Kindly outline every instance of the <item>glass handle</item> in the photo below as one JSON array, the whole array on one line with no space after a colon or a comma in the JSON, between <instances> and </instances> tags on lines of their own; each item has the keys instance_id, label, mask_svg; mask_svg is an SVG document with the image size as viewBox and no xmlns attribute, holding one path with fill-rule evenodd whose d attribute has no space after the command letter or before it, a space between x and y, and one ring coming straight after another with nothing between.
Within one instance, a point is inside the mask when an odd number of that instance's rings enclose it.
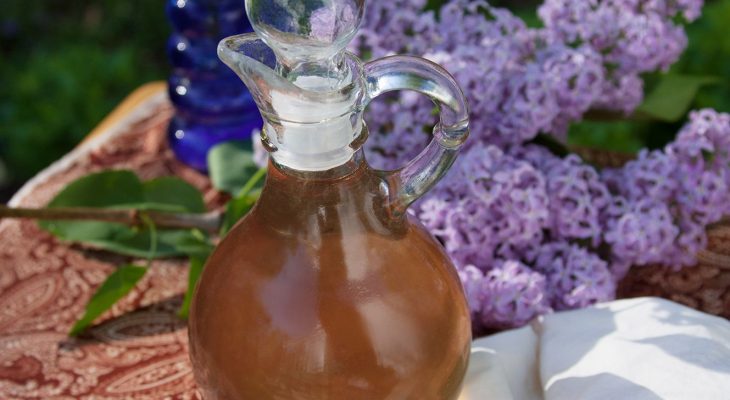
<instances>
[{"instance_id":1,"label":"glass handle","mask_svg":"<svg viewBox=\"0 0 730 400\"><path fill-rule=\"evenodd\" d=\"M392 56L371 61L364 66L367 91L364 101L365 105L381 94L396 90L413 90L429 96L439 109L439 120L434 128L432 141L418 156L401 169L382 173L390 186L391 207L394 213L401 214L405 212L407 207L433 187L446 173L453 163L461 146L469 135L468 107L462 91L452 76L440 66L422 58L410 56Z\"/></svg>"}]
</instances>

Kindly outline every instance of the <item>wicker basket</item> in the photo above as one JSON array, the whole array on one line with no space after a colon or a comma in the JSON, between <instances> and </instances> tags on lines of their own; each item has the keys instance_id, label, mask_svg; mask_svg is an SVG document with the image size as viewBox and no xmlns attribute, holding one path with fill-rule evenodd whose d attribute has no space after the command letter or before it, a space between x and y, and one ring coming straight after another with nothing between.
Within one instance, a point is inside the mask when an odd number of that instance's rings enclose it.
<instances>
[{"instance_id":1,"label":"wicker basket","mask_svg":"<svg viewBox=\"0 0 730 400\"><path fill-rule=\"evenodd\" d=\"M698 262L697 266L684 268L678 271L659 265L644 266L632 268L619 284L617 291L617 298L627 298L645 296L663 297L702 311L730 319L730 220L726 220L707 228L708 242L707 248L697 255ZM578 148L572 150L579 154L583 159L596 165L610 167L619 167L634 157L630 154L610 152L592 149Z\"/></svg>"},{"instance_id":2,"label":"wicker basket","mask_svg":"<svg viewBox=\"0 0 730 400\"><path fill-rule=\"evenodd\" d=\"M695 267L688 267L678 271L665 267L656 265L632 268L620 283L617 292L617 297L622 298L645 296L654 296L666 298L702 311L730 319L730 226L725 225L708 228L708 247L697 255L698 263Z\"/></svg>"}]
</instances>

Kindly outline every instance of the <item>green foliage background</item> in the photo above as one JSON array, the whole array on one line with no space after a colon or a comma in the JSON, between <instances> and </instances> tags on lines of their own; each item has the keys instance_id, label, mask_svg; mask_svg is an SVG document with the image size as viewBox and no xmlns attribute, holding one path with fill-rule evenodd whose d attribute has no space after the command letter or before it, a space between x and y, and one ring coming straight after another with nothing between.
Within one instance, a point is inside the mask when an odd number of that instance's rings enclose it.
<instances>
[{"instance_id":1,"label":"green foliage background","mask_svg":"<svg viewBox=\"0 0 730 400\"><path fill-rule=\"evenodd\" d=\"M6 200L22 183L41 169L67 152L77 143L119 102L136 87L148 81L164 79L168 71L164 50L169 26L164 16L164 0L3 0L0 16L0 201ZM707 0L703 17L688 27L690 46L678 64L670 70L677 73L719 77L719 83L701 88L692 104L692 108L713 107L723 111L730 110L730 0ZM571 129L570 140L574 144L634 152L642 146L659 147L674 135L683 122L669 123L638 121L604 122L589 121L578 124ZM537 2L529 0L498 0L490 3L512 8L531 25L540 24L534 12ZM646 77L648 92L661 80L659 73ZM429 0L429 7L436 8L444 0Z\"/></svg>"},{"instance_id":2,"label":"green foliage background","mask_svg":"<svg viewBox=\"0 0 730 400\"><path fill-rule=\"evenodd\" d=\"M168 69L164 48L169 29L164 13L164 2L159 0L2 0L0 16L0 120L0 161L6 168L5 179L0 178L0 202L10 196L15 189L38 171L70 150L135 87L152 80L164 79Z\"/></svg>"}]
</instances>

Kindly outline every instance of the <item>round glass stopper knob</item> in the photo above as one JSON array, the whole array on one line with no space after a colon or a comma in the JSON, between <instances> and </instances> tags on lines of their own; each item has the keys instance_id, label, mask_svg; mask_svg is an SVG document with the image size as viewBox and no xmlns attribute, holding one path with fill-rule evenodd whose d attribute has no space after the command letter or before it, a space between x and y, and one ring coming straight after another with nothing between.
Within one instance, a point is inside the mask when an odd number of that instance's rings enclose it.
<instances>
[{"instance_id":1,"label":"round glass stopper knob","mask_svg":"<svg viewBox=\"0 0 730 400\"><path fill-rule=\"evenodd\" d=\"M280 61L290 67L303 63L309 63L329 60L345 48L358 29L363 14L364 0L246 0L246 9L252 26L264 42L275 51Z\"/></svg>"}]
</instances>

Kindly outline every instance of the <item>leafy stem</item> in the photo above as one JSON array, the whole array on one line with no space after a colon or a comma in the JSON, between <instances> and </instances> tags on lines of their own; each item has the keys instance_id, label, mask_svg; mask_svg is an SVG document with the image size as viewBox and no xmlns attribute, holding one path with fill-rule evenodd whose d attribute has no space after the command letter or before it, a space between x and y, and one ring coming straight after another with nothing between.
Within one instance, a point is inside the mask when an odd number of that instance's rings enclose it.
<instances>
[{"instance_id":1,"label":"leafy stem","mask_svg":"<svg viewBox=\"0 0 730 400\"><path fill-rule=\"evenodd\" d=\"M144 211L136 209L125 209L121 210L86 207L31 208L16 208L0 205L0 219L9 218L22 218L52 221L60 220L97 221L118 223L130 226L140 226L145 224L145 218L153 224L163 229L198 229L209 232L216 232L220 229L222 222L222 214L218 212L211 212L202 214L161 212L157 211Z\"/></svg>"},{"instance_id":2,"label":"leafy stem","mask_svg":"<svg viewBox=\"0 0 730 400\"><path fill-rule=\"evenodd\" d=\"M267 170L265 166L256 171L241 189L236 197L240 198L248 195L252 190L266 174Z\"/></svg>"},{"instance_id":3,"label":"leafy stem","mask_svg":"<svg viewBox=\"0 0 730 400\"><path fill-rule=\"evenodd\" d=\"M147 214L141 214L140 217L148 228L150 232L150 244L149 253L147 257L147 268L151 267L152 260L153 260L157 252L158 240L157 230L155 224Z\"/></svg>"}]
</instances>

